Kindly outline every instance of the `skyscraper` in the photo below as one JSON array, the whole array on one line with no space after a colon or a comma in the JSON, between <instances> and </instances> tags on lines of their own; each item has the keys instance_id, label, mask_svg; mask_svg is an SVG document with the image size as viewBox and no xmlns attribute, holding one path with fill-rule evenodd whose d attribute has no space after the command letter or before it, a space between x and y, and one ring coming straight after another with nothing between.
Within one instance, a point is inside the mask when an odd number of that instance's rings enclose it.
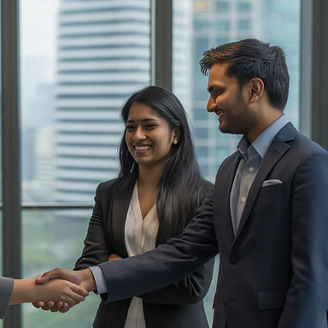
<instances>
[{"instance_id":1,"label":"skyscraper","mask_svg":"<svg viewBox=\"0 0 328 328\"><path fill-rule=\"evenodd\" d=\"M118 174L118 148L123 130L123 126L120 116L120 110L127 97L150 82L150 15L149 0L126 0L122 1L110 0L84 1L61 0L59 8L58 48L58 67L55 110L56 116L56 176L56 200L61 201L81 202L91 200L96 186L100 181L108 179Z\"/></svg>"}]
</instances>

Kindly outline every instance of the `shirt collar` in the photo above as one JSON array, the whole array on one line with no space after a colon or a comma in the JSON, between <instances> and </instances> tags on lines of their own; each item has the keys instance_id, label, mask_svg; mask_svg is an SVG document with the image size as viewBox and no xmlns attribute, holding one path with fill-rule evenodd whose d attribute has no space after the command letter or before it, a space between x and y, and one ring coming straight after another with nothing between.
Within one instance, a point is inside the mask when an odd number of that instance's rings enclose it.
<instances>
[{"instance_id":1,"label":"shirt collar","mask_svg":"<svg viewBox=\"0 0 328 328\"><path fill-rule=\"evenodd\" d=\"M246 137L243 136L238 145L237 150L243 158L249 147L253 146L257 153L263 158L273 139L284 126L290 121L283 115L266 129L250 144Z\"/></svg>"}]
</instances>

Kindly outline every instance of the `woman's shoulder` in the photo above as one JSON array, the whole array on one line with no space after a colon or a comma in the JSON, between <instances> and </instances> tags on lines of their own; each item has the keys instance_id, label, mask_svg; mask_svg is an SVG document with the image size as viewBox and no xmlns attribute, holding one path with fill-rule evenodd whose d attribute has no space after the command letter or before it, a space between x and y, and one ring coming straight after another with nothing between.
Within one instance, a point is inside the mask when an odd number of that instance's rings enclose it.
<instances>
[{"instance_id":1,"label":"woman's shoulder","mask_svg":"<svg viewBox=\"0 0 328 328\"><path fill-rule=\"evenodd\" d=\"M123 176L114 178L100 183L97 188L97 191L105 192L106 193L113 189L113 188L117 188L121 189L122 188L126 188L132 185L134 186L135 179L136 178L131 175L129 176Z\"/></svg>"},{"instance_id":2,"label":"woman's shoulder","mask_svg":"<svg viewBox=\"0 0 328 328\"><path fill-rule=\"evenodd\" d=\"M202 179L201 182L201 188L202 186L203 190L208 191L212 191L214 187L214 184L209 181L205 179Z\"/></svg>"}]
</instances>

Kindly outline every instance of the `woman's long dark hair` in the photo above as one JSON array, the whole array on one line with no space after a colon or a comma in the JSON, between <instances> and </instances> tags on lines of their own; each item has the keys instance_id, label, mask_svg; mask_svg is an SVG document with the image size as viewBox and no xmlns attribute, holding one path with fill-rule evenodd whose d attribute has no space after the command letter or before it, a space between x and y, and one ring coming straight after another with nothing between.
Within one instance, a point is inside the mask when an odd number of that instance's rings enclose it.
<instances>
[{"instance_id":1,"label":"woman's long dark hair","mask_svg":"<svg viewBox=\"0 0 328 328\"><path fill-rule=\"evenodd\" d=\"M159 221L161 234L156 237L159 242L164 242L171 237L179 235L182 231L185 224L190 219L202 200L202 179L195 155L194 148L184 108L176 96L168 90L157 86L149 86L137 92L130 97L122 109L121 113L123 121L127 121L130 109L133 103L139 103L149 106L168 122L171 129L180 128L180 136L177 144L172 145L170 154L164 170L163 176L159 184L159 192L157 202L157 213ZM125 132L121 142L119 154L120 160L120 172L119 176L127 176L131 174L138 175L138 165L134 160L128 149L125 139Z\"/></svg>"}]
</instances>

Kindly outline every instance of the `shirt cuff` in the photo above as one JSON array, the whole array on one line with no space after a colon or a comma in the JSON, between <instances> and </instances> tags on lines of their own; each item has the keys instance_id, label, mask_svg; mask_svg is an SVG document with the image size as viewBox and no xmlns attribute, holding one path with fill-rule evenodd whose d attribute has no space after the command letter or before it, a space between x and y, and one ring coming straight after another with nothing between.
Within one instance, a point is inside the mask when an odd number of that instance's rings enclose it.
<instances>
[{"instance_id":1,"label":"shirt cuff","mask_svg":"<svg viewBox=\"0 0 328 328\"><path fill-rule=\"evenodd\" d=\"M90 267L90 269L93 275L95 282L96 285L96 289L95 293L98 294L108 293L107 287L102 270L97 266L92 266L94 267Z\"/></svg>"}]
</instances>

